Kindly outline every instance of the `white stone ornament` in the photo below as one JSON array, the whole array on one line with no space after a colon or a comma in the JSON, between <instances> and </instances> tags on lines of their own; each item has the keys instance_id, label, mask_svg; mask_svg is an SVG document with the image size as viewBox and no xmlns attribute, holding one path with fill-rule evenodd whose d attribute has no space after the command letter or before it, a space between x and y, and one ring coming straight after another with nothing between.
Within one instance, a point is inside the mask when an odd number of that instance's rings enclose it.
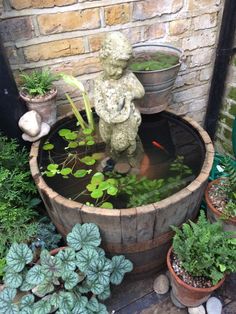
<instances>
[{"instance_id":1,"label":"white stone ornament","mask_svg":"<svg viewBox=\"0 0 236 314\"><path fill-rule=\"evenodd\" d=\"M27 135L29 134L23 133L22 136L23 140L31 142L35 142L37 141L44 136L48 134L50 130L50 126L47 123L43 122L42 121L40 133L36 136L34 137Z\"/></svg>"},{"instance_id":2,"label":"white stone ornament","mask_svg":"<svg viewBox=\"0 0 236 314\"><path fill-rule=\"evenodd\" d=\"M21 130L25 133L31 137L35 137L36 136L40 133L41 129L41 123L42 121L41 117L36 111L32 110L27 112L19 119L18 124Z\"/></svg>"}]
</instances>

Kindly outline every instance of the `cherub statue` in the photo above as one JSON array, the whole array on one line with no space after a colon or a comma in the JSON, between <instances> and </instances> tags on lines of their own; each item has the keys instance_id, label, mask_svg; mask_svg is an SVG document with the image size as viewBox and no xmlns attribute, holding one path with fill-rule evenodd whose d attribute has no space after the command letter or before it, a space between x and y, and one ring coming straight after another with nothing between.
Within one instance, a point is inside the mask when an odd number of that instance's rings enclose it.
<instances>
[{"instance_id":1,"label":"cherub statue","mask_svg":"<svg viewBox=\"0 0 236 314\"><path fill-rule=\"evenodd\" d=\"M113 32L108 34L103 43L100 53L100 59L102 64L103 72L95 79L95 90L94 94L95 110L99 117L99 129L102 139L108 146L110 150L111 156L115 161L124 160L124 156L132 167L137 153L137 142L139 142L138 132L138 128L141 123L141 117L140 113L134 104L133 100L143 97L145 92L143 87L139 81L133 73L127 69L128 62L132 55L132 48L126 37L121 32Z\"/></svg>"}]
</instances>

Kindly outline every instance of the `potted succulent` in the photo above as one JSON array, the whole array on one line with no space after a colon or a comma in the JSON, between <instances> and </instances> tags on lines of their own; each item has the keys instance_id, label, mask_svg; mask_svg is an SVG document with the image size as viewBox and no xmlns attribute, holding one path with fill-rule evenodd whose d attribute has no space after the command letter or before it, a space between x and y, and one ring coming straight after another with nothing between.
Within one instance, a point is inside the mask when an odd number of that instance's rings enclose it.
<instances>
[{"instance_id":1,"label":"potted succulent","mask_svg":"<svg viewBox=\"0 0 236 314\"><path fill-rule=\"evenodd\" d=\"M36 313L66 313L108 314L106 306L98 301L107 299L110 295L110 283L117 285L121 283L125 273L132 271L132 263L123 256L114 256L111 260L105 257L105 252L99 247L101 240L98 227L90 222L82 225L78 224L74 226L72 230L67 236L68 247L64 247L52 251L42 250L38 263L33 263L33 253L27 245L22 243L12 245L6 258L7 265L4 279L5 287L0 294L0 312L3 313ZM17 291L25 292L27 294L22 297L15 299Z\"/></svg>"},{"instance_id":2,"label":"potted succulent","mask_svg":"<svg viewBox=\"0 0 236 314\"><path fill-rule=\"evenodd\" d=\"M212 224L207 220L203 211L201 211L197 223L191 222L183 224L182 228L172 227L176 233L173 239L173 245L168 252L167 259L167 263L170 274L173 293L177 300L184 305L190 307L197 307L208 299L212 292L220 287L223 283L225 279L225 273L236 272L236 239L231 237L231 233L224 231L220 222Z\"/></svg>"},{"instance_id":3,"label":"potted succulent","mask_svg":"<svg viewBox=\"0 0 236 314\"><path fill-rule=\"evenodd\" d=\"M29 110L34 110L38 112L41 116L42 120L50 125L54 124L56 120L56 100L57 90L53 83L55 81L59 78L47 69L45 70L36 70L29 73L23 73L20 75L21 81L21 89L20 94L21 98L25 100Z\"/></svg>"},{"instance_id":4,"label":"potted succulent","mask_svg":"<svg viewBox=\"0 0 236 314\"><path fill-rule=\"evenodd\" d=\"M171 101L171 92L179 70L181 65L182 50L166 44L148 43L143 43L141 44L137 44L133 46L133 53L134 57L131 61L129 68L133 71L142 84L145 90L145 96L141 99L136 101L139 108L140 112L147 114L157 113L166 109Z\"/></svg>"},{"instance_id":5,"label":"potted succulent","mask_svg":"<svg viewBox=\"0 0 236 314\"><path fill-rule=\"evenodd\" d=\"M205 192L205 197L207 205L207 213L208 219L212 222L214 222L221 218L224 230L232 231L236 231L236 171L235 162L230 157L226 157L223 159L224 173L228 176L223 178L218 178L209 183Z\"/></svg>"}]
</instances>

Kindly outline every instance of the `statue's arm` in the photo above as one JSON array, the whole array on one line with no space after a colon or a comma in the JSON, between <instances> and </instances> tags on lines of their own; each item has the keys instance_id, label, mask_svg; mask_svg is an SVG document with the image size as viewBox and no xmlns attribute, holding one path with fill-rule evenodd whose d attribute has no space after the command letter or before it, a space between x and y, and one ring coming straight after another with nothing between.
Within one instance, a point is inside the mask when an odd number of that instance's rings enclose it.
<instances>
[{"instance_id":1,"label":"statue's arm","mask_svg":"<svg viewBox=\"0 0 236 314\"><path fill-rule=\"evenodd\" d=\"M142 85L135 75L131 72L128 76L129 77L128 81L127 88L131 94L132 95L132 99L138 99L143 97L145 93L144 87Z\"/></svg>"},{"instance_id":2,"label":"statue's arm","mask_svg":"<svg viewBox=\"0 0 236 314\"><path fill-rule=\"evenodd\" d=\"M95 80L94 83L94 104L95 110L99 117L103 119L105 122L110 123L110 117L109 113L105 108L104 98L102 94L100 84L99 82Z\"/></svg>"}]
</instances>

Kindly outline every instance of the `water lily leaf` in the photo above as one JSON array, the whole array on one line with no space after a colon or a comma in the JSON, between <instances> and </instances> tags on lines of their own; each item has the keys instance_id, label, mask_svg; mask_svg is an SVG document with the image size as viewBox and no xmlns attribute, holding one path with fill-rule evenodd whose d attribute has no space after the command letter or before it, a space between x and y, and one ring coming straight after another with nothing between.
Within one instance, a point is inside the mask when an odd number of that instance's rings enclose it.
<instances>
[{"instance_id":1,"label":"water lily leaf","mask_svg":"<svg viewBox=\"0 0 236 314\"><path fill-rule=\"evenodd\" d=\"M74 248L75 250L79 250L83 248L100 246L99 245L101 244L101 240L99 230L98 228L95 224L91 223L86 223L82 225L78 224L77 224L73 227L72 232L67 235L67 243L68 243L70 247Z\"/></svg>"},{"instance_id":2,"label":"water lily leaf","mask_svg":"<svg viewBox=\"0 0 236 314\"><path fill-rule=\"evenodd\" d=\"M86 272L88 280L91 282L96 282L94 281L101 283L104 287L108 285L110 281L110 275L112 271L112 265L111 261L105 258L102 258L91 261L91 262Z\"/></svg>"},{"instance_id":3,"label":"water lily leaf","mask_svg":"<svg viewBox=\"0 0 236 314\"><path fill-rule=\"evenodd\" d=\"M103 182L104 178L104 177L103 173L99 172L97 172L92 176L91 180L91 184L98 185L102 182Z\"/></svg>"},{"instance_id":4,"label":"water lily leaf","mask_svg":"<svg viewBox=\"0 0 236 314\"><path fill-rule=\"evenodd\" d=\"M78 170L74 173L72 174L77 178L81 178L87 175L88 171L89 170L84 169L80 169Z\"/></svg>"},{"instance_id":5,"label":"water lily leaf","mask_svg":"<svg viewBox=\"0 0 236 314\"><path fill-rule=\"evenodd\" d=\"M54 177L55 176L57 172L45 171L44 174L46 174L47 177Z\"/></svg>"},{"instance_id":6,"label":"water lily leaf","mask_svg":"<svg viewBox=\"0 0 236 314\"><path fill-rule=\"evenodd\" d=\"M110 287L110 285L106 286L101 294L97 295L98 299L103 301L109 298L111 294Z\"/></svg>"},{"instance_id":7,"label":"water lily leaf","mask_svg":"<svg viewBox=\"0 0 236 314\"><path fill-rule=\"evenodd\" d=\"M93 130L88 128L84 129L83 129L82 133L83 131L83 134L88 135L92 134Z\"/></svg>"},{"instance_id":8,"label":"water lily leaf","mask_svg":"<svg viewBox=\"0 0 236 314\"><path fill-rule=\"evenodd\" d=\"M105 181L107 182L111 185L113 186L117 186L117 184L118 184L116 179L112 178L110 178Z\"/></svg>"},{"instance_id":9,"label":"water lily leaf","mask_svg":"<svg viewBox=\"0 0 236 314\"><path fill-rule=\"evenodd\" d=\"M43 282L44 278L45 280L45 275L42 270L42 267L39 265L35 265L35 266L31 268L28 272L26 276L26 281L31 284L38 285Z\"/></svg>"},{"instance_id":10,"label":"water lily leaf","mask_svg":"<svg viewBox=\"0 0 236 314\"><path fill-rule=\"evenodd\" d=\"M57 170L59 166L58 164L49 164L47 167L48 170L53 171Z\"/></svg>"},{"instance_id":11,"label":"water lily leaf","mask_svg":"<svg viewBox=\"0 0 236 314\"><path fill-rule=\"evenodd\" d=\"M95 191L94 189L90 196L95 199L97 199L103 196L103 191L99 189L95 189Z\"/></svg>"},{"instance_id":12,"label":"water lily leaf","mask_svg":"<svg viewBox=\"0 0 236 314\"><path fill-rule=\"evenodd\" d=\"M72 172L72 169L68 167L64 168L60 171L60 173L61 175L66 176Z\"/></svg>"},{"instance_id":13,"label":"water lily leaf","mask_svg":"<svg viewBox=\"0 0 236 314\"><path fill-rule=\"evenodd\" d=\"M93 155L92 153L92 158L96 159L94 160L99 160L103 158L104 157L104 153L94 153Z\"/></svg>"},{"instance_id":14,"label":"water lily leaf","mask_svg":"<svg viewBox=\"0 0 236 314\"><path fill-rule=\"evenodd\" d=\"M66 134L65 137L67 140L72 140L72 141L76 139L77 139L77 133L72 131L71 132Z\"/></svg>"},{"instance_id":15,"label":"water lily leaf","mask_svg":"<svg viewBox=\"0 0 236 314\"><path fill-rule=\"evenodd\" d=\"M71 130L69 129L62 129L58 132L59 136L63 137L66 136L66 135L71 133Z\"/></svg>"},{"instance_id":16,"label":"water lily leaf","mask_svg":"<svg viewBox=\"0 0 236 314\"><path fill-rule=\"evenodd\" d=\"M86 144L89 146L91 146L95 144L96 143L92 140L89 141L88 140Z\"/></svg>"},{"instance_id":17,"label":"water lily leaf","mask_svg":"<svg viewBox=\"0 0 236 314\"><path fill-rule=\"evenodd\" d=\"M16 289L8 288L4 288L2 292L0 292L0 313L14 314L18 314L19 313L19 309L17 305L15 304L13 304L13 299L15 298L17 290Z\"/></svg>"},{"instance_id":18,"label":"water lily leaf","mask_svg":"<svg viewBox=\"0 0 236 314\"><path fill-rule=\"evenodd\" d=\"M79 141L79 146L83 146L87 143L85 141Z\"/></svg>"},{"instance_id":19,"label":"water lily leaf","mask_svg":"<svg viewBox=\"0 0 236 314\"><path fill-rule=\"evenodd\" d=\"M95 190L96 189L96 185L92 184L88 184L86 187L89 192L91 192Z\"/></svg>"},{"instance_id":20,"label":"water lily leaf","mask_svg":"<svg viewBox=\"0 0 236 314\"><path fill-rule=\"evenodd\" d=\"M126 273L132 271L133 267L133 264L122 255L118 256L114 256L112 259L112 266L113 268L110 279L111 283L116 284L114 285L119 285L122 281L125 274Z\"/></svg>"},{"instance_id":21,"label":"water lily leaf","mask_svg":"<svg viewBox=\"0 0 236 314\"><path fill-rule=\"evenodd\" d=\"M95 159L94 159L90 156L86 156L81 159L80 160L81 162L89 166L94 165L96 161Z\"/></svg>"},{"instance_id":22,"label":"water lily leaf","mask_svg":"<svg viewBox=\"0 0 236 314\"><path fill-rule=\"evenodd\" d=\"M105 203L101 203L103 204L99 207L109 209L113 209L113 204L109 202L103 202Z\"/></svg>"},{"instance_id":23,"label":"water lily leaf","mask_svg":"<svg viewBox=\"0 0 236 314\"><path fill-rule=\"evenodd\" d=\"M13 243L6 257L7 265L10 267L13 272L20 272L24 269L25 265L30 263L33 259L33 254L32 252L26 244L22 243L21 244Z\"/></svg>"},{"instance_id":24,"label":"water lily leaf","mask_svg":"<svg viewBox=\"0 0 236 314\"><path fill-rule=\"evenodd\" d=\"M52 150L54 147L54 145L50 143L47 143L43 145L43 150L47 150L45 151Z\"/></svg>"},{"instance_id":25,"label":"water lily leaf","mask_svg":"<svg viewBox=\"0 0 236 314\"><path fill-rule=\"evenodd\" d=\"M64 283L65 289L70 290L74 288L78 283L79 282L79 278L78 274L72 271L68 271L62 274L62 278L64 281Z\"/></svg>"},{"instance_id":26,"label":"water lily leaf","mask_svg":"<svg viewBox=\"0 0 236 314\"><path fill-rule=\"evenodd\" d=\"M34 302L33 309L33 313L36 314L46 314L50 313L51 309L51 305L50 302L48 302L44 300L41 300L39 301L35 303Z\"/></svg>"},{"instance_id":27,"label":"water lily leaf","mask_svg":"<svg viewBox=\"0 0 236 314\"><path fill-rule=\"evenodd\" d=\"M118 189L116 187L112 186L107 189L107 193L112 196L114 196L118 193Z\"/></svg>"},{"instance_id":28,"label":"water lily leaf","mask_svg":"<svg viewBox=\"0 0 236 314\"><path fill-rule=\"evenodd\" d=\"M17 273L7 272L4 277L4 283L7 287L12 288L16 288L20 287L20 286L22 283L23 279L21 274L19 273Z\"/></svg>"},{"instance_id":29,"label":"water lily leaf","mask_svg":"<svg viewBox=\"0 0 236 314\"><path fill-rule=\"evenodd\" d=\"M57 257L61 260L63 269L63 272L70 271L74 271L76 267L76 260L75 251L71 248L65 248L65 249L60 251L57 255Z\"/></svg>"},{"instance_id":30,"label":"water lily leaf","mask_svg":"<svg viewBox=\"0 0 236 314\"><path fill-rule=\"evenodd\" d=\"M77 148L79 146L79 142L75 141L71 141L68 145L69 148Z\"/></svg>"},{"instance_id":31,"label":"water lily leaf","mask_svg":"<svg viewBox=\"0 0 236 314\"><path fill-rule=\"evenodd\" d=\"M109 182L105 181L101 182L99 185L99 189L104 190L106 190L111 187L111 184Z\"/></svg>"},{"instance_id":32,"label":"water lily leaf","mask_svg":"<svg viewBox=\"0 0 236 314\"><path fill-rule=\"evenodd\" d=\"M81 272L86 272L89 266L93 259L97 259L99 256L97 252L94 248L90 248L89 246L89 248L85 248L81 250L81 251L76 254L77 264L77 265Z\"/></svg>"}]
</instances>

